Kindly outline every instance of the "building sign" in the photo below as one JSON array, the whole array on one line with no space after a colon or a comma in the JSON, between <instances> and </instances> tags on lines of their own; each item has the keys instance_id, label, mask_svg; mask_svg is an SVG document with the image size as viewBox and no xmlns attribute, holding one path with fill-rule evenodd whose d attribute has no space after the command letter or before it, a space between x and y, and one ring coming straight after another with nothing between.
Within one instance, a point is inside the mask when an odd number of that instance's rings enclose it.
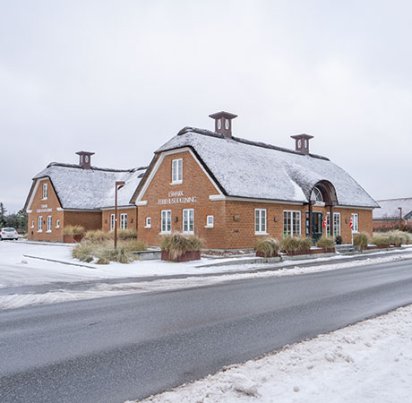
<instances>
[{"instance_id":1,"label":"building sign","mask_svg":"<svg viewBox=\"0 0 412 403\"><path fill-rule=\"evenodd\" d=\"M37 209L36 212L37 213L43 213L52 212L52 209L50 208L45 208L41 209Z\"/></svg>"},{"instance_id":2,"label":"building sign","mask_svg":"<svg viewBox=\"0 0 412 403\"><path fill-rule=\"evenodd\" d=\"M183 204L194 203L198 202L197 201L197 197L195 196L185 196L183 191L170 191L168 194L168 198L162 199L158 199L158 205Z\"/></svg>"}]
</instances>

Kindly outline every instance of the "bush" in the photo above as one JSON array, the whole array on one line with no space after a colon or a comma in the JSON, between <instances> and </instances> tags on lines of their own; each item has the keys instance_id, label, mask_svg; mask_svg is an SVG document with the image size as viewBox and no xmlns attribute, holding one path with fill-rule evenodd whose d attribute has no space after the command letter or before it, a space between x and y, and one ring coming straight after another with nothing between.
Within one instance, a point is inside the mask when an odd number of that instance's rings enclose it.
<instances>
[{"instance_id":1,"label":"bush","mask_svg":"<svg viewBox=\"0 0 412 403\"><path fill-rule=\"evenodd\" d=\"M111 261L122 263L126 264L131 262L134 260L134 256L128 251L123 248L113 249L109 249L105 248L107 249L101 249L99 253L99 259L105 259Z\"/></svg>"},{"instance_id":2,"label":"bush","mask_svg":"<svg viewBox=\"0 0 412 403\"><path fill-rule=\"evenodd\" d=\"M112 238L112 233L101 231L103 230L95 230L93 231L87 231L83 239L87 241L94 242L101 242L109 240Z\"/></svg>"},{"instance_id":3,"label":"bush","mask_svg":"<svg viewBox=\"0 0 412 403\"><path fill-rule=\"evenodd\" d=\"M281 250L287 253L288 254L301 253L307 251L309 251L312 245L312 242L310 238L289 237L285 237L281 242Z\"/></svg>"},{"instance_id":4,"label":"bush","mask_svg":"<svg viewBox=\"0 0 412 403\"><path fill-rule=\"evenodd\" d=\"M72 251L72 256L77 259L83 262L89 262L93 261L94 248L92 244L89 242L82 242L78 244L77 244L73 250Z\"/></svg>"},{"instance_id":5,"label":"bush","mask_svg":"<svg viewBox=\"0 0 412 403\"><path fill-rule=\"evenodd\" d=\"M78 235L83 235L85 234L85 230L83 226L77 225L68 225L63 228L63 235L69 235L73 236Z\"/></svg>"},{"instance_id":6,"label":"bush","mask_svg":"<svg viewBox=\"0 0 412 403\"><path fill-rule=\"evenodd\" d=\"M362 251L366 249L367 249L368 243L368 238L367 234L363 233L358 233L353 235L353 244L356 248L357 250Z\"/></svg>"},{"instance_id":7,"label":"bush","mask_svg":"<svg viewBox=\"0 0 412 403\"><path fill-rule=\"evenodd\" d=\"M255 248L256 252L260 252L265 258L268 257L273 257L278 255L280 247L279 243L276 239L272 238L267 238L263 239L259 239L256 243Z\"/></svg>"},{"instance_id":8,"label":"bush","mask_svg":"<svg viewBox=\"0 0 412 403\"><path fill-rule=\"evenodd\" d=\"M100 257L96 262L96 264L102 265L106 265L110 263L110 260L104 257Z\"/></svg>"},{"instance_id":9,"label":"bush","mask_svg":"<svg viewBox=\"0 0 412 403\"><path fill-rule=\"evenodd\" d=\"M118 239L121 240L133 240L137 239L137 234L136 230L130 229L126 229L124 230L120 230L118 233Z\"/></svg>"},{"instance_id":10,"label":"bush","mask_svg":"<svg viewBox=\"0 0 412 403\"><path fill-rule=\"evenodd\" d=\"M119 242L120 247L129 252L136 252L143 251L147 249L146 246L143 241L130 239L123 241Z\"/></svg>"},{"instance_id":11,"label":"bush","mask_svg":"<svg viewBox=\"0 0 412 403\"><path fill-rule=\"evenodd\" d=\"M343 239L341 235L337 235L335 238L335 241L337 245L341 245L343 243Z\"/></svg>"},{"instance_id":12,"label":"bush","mask_svg":"<svg viewBox=\"0 0 412 403\"><path fill-rule=\"evenodd\" d=\"M381 234L383 235L374 235L371 240L371 243L377 246L378 247L388 247L391 245L391 241L389 236L385 235Z\"/></svg>"},{"instance_id":13,"label":"bush","mask_svg":"<svg viewBox=\"0 0 412 403\"><path fill-rule=\"evenodd\" d=\"M317 246L321 248L327 249L331 249L335 247L335 244L333 238L324 236L322 236L317 242Z\"/></svg>"},{"instance_id":14,"label":"bush","mask_svg":"<svg viewBox=\"0 0 412 403\"><path fill-rule=\"evenodd\" d=\"M197 237L193 235L189 236L184 235L179 233L174 233L174 234L163 236L161 243L161 250L168 252L171 259L176 260L186 252L193 251L200 251L202 245L202 241Z\"/></svg>"},{"instance_id":15,"label":"bush","mask_svg":"<svg viewBox=\"0 0 412 403\"><path fill-rule=\"evenodd\" d=\"M390 237L390 238L393 245L397 246L401 246L403 244L410 244L411 242L411 236L407 232L399 231L391 231L386 234Z\"/></svg>"}]
</instances>

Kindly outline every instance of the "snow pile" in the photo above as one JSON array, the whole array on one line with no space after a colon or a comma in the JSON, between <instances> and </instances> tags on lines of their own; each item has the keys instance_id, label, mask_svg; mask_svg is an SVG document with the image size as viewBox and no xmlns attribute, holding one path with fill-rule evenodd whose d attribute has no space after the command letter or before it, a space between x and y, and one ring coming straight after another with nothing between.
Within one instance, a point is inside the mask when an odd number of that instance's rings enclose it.
<instances>
[{"instance_id":1,"label":"snow pile","mask_svg":"<svg viewBox=\"0 0 412 403\"><path fill-rule=\"evenodd\" d=\"M174 137L157 151L162 151L187 146L192 147L209 168L215 177L229 195L234 196L302 202L307 202L312 188L319 180L328 180L333 184L336 190L339 205L374 207L378 207L376 203L354 179L341 168L325 158L311 155L304 155L272 147L248 144L243 140L235 139L226 139L213 133L191 128Z\"/></svg>"},{"instance_id":2,"label":"snow pile","mask_svg":"<svg viewBox=\"0 0 412 403\"><path fill-rule=\"evenodd\" d=\"M384 402L403 403L410 402L412 391L412 305L379 317L365 321L331 333L319 336L311 340L285 347L281 351L272 353L262 358L226 368L214 375L210 375L204 379L146 399L142 402L182 403L247 402L278 402L333 403L346 402L369 403Z\"/></svg>"}]
</instances>

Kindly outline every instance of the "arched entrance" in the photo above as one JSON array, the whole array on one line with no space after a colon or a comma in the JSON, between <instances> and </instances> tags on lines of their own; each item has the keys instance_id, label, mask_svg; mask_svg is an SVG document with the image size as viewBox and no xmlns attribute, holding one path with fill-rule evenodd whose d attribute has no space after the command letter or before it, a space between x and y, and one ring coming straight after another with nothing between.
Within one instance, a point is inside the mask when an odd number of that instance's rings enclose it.
<instances>
[{"instance_id":1,"label":"arched entrance","mask_svg":"<svg viewBox=\"0 0 412 403\"><path fill-rule=\"evenodd\" d=\"M338 203L336 191L332 183L322 179L313 186L310 193L308 206L309 206L306 216L306 235L312 239L314 243L324 234L323 225L327 212L329 212L331 217L333 217L333 206L337 205ZM329 221L329 231L328 235L333 236L333 218ZM322 208L322 211L313 211L315 206Z\"/></svg>"}]
</instances>

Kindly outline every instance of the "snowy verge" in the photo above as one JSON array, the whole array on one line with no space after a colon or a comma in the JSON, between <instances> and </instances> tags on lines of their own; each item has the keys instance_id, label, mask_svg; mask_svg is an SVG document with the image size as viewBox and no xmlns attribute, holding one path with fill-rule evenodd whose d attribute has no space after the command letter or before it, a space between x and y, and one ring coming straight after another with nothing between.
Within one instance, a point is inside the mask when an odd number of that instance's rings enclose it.
<instances>
[{"instance_id":1,"label":"snowy verge","mask_svg":"<svg viewBox=\"0 0 412 403\"><path fill-rule=\"evenodd\" d=\"M411 401L412 387L412 304L382 316L367 320L328 334L321 335L313 339L285 347L279 351L271 353L261 358L225 368L219 372L203 379L148 398L142 401L146 403L184 403L201 402L205 403L230 402L254 402L265 403L274 402L337 403L349 402L366 403L386 402L406 403Z\"/></svg>"}]
</instances>

